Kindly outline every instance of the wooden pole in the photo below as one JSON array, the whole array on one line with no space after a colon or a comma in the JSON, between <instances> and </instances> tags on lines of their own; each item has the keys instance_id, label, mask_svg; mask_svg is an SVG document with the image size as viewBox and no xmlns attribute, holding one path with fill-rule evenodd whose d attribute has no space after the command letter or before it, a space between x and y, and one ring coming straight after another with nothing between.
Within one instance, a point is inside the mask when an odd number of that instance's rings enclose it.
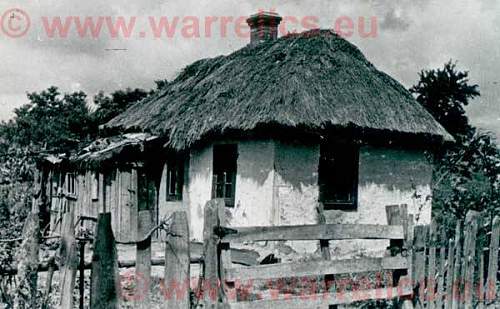
<instances>
[{"instance_id":1,"label":"wooden pole","mask_svg":"<svg viewBox=\"0 0 500 309\"><path fill-rule=\"evenodd\" d=\"M219 200L211 200L205 205L204 222L204 229L203 233L204 241L204 259L205 257L204 266L203 291L204 299L206 308L217 308L219 299L219 267L218 244L219 240L218 236L214 233L214 229L219 225L218 206Z\"/></svg>"},{"instance_id":2,"label":"wooden pole","mask_svg":"<svg viewBox=\"0 0 500 309\"><path fill-rule=\"evenodd\" d=\"M61 245L59 254L61 258L60 273L60 287L61 295L60 304L61 308L73 308L73 291L75 287L75 282L78 265L76 246L76 242L74 234L74 226L73 205L71 205L68 210L63 216L61 241Z\"/></svg>"},{"instance_id":3,"label":"wooden pole","mask_svg":"<svg viewBox=\"0 0 500 309\"><path fill-rule=\"evenodd\" d=\"M150 305L150 295L151 273L151 237L148 237L145 241L137 243L136 248L136 292L138 295L136 304L137 308L148 309ZM138 229L137 235L138 239L142 239L146 237L152 227L151 210L143 210L138 213Z\"/></svg>"},{"instance_id":4,"label":"wooden pole","mask_svg":"<svg viewBox=\"0 0 500 309\"><path fill-rule=\"evenodd\" d=\"M39 214L42 192L42 186L44 174L43 171L37 170L34 174L34 191L32 199L32 208L30 213L27 218L23 228L23 240L17 253L15 258L19 261L17 275L18 283L15 291L13 308L26 308L30 307L34 308L36 306L37 284L38 277L37 270L39 259L39 247L40 229Z\"/></svg>"},{"instance_id":5,"label":"wooden pole","mask_svg":"<svg viewBox=\"0 0 500 309\"><path fill-rule=\"evenodd\" d=\"M476 263L476 241L478 229L478 223L479 213L475 211L469 211L466 216L465 229L464 227L466 238L464 248L464 256L463 273L465 277L464 280L464 309L472 309L473 299L474 281L474 274Z\"/></svg>"},{"instance_id":6,"label":"wooden pole","mask_svg":"<svg viewBox=\"0 0 500 309\"><path fill-rule=\"evenodd\" d=\"M85 241L80 241L79 244L79 257L80 261L79 266L79 292L80 296L79 303L79 307L80 309L84 309L85 279L85 273L84 275L85 269Z\"/></svg>"},{"instance_id":7,"label":"wooden pole","mask_svg":"<svg viewBox=\"0 0 500 309\"><path fill-rule=\"evenodd\" d=\"M461 277L460 275L462 250L461 243L461 224L458 220L455 233L455 249L454 264L453 277L453 281L452 290L453 288L452 297L452 309L458 309L460 302L460 289Z\"/></svg>"},{"instance_id":8,"label":"wooden pole","mask_svg":"<svg viewBox=\"0 0 500 309\"><path fill-rule=\"evenodd\" d=\"M427 283L426 287L427 293L427 308L431 309L435 309L435 290L436 284L435 280L436 268L436 246L437 236L436 238L437 229L436 224L433 219L430 226L429 243L429 251L428 270Z\"/></svg>"},{"instance_id":9,"label":"wooden pole","mask_svg":"<svg viewBox=\"0 0 500 309\"><path fill-rule=\"evenodd\" d=\"M190 309L190 256L189 233L188 221L186 212L182 211L177 211L172 214L171 234L167 236L165 256L165 272L163 285L165 300L165 308L182 309ZM180 287L175 296L175 286Z\"/></svg>"},{"instance_id":10,"label":"wooden pole","mask_svg":"<svg viewBox=\"0 0 500 309\"><path fill-rule=\"evenodd\" d=\"M500 234L500 217L496 216L492 222L492 229L490 241L488 270L486 288L486 292L485 301L488 302L496 300L497 290L497 284L498 262L499 257L498 254L499 250Z\"/></svg>"},{"instance_id":11,"label":"wooden pole","mask_svg":"<svg viewBox=\"0 0 500 309\"><path fill-rule=\"evenodd\" d=\"M91 286L90 309L97 309L119 308L119 301L118 280L119 276L117 258L117 254L115 241L111 226L111 213L99 214L97 225L96 236L94 243L94 249L92 259Z\"/></svg>"}]
</instances>

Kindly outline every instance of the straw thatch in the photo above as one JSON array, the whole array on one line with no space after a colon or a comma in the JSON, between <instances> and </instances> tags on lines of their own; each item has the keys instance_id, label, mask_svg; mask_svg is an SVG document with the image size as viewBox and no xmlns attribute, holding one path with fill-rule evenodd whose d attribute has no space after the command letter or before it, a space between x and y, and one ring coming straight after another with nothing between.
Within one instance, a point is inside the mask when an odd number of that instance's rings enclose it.
<instances>
[{"instance_id":1,"label":"straw thatch","mask_svg":"<svg viewBox=\"0 0 500 309\"><path fill-rule=\"evenodd\" d=\"M354 45L327 30L318 30L281 38L252 47L247 46L229 55L198 61L186 67L182 73L159 93L133 106L109 122L105 127L144 131L159 135L169 134L168 146L178 149L184 149L207 136L236 130L243 131L253 130L266 125L307 129L319 132L328 128L337 127L342 128L349 127L414 134L422 134L449 139L449 135L427 111L417 103L408 91L399 83L373 66Z\"/></svg>"}]
</instances>

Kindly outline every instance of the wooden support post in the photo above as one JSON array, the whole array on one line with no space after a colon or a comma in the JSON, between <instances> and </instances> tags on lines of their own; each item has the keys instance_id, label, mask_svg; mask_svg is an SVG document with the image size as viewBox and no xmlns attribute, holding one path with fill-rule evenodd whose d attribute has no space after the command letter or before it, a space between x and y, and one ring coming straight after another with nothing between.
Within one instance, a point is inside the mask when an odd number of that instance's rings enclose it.
<instances>
[{"instance_id":1,"label":"wooden support post","mask_svg":"<svg viewBox=\"0 0 500 309\"><path fill-rule=\"evenodd\" d=\"M150 305L150 296L151 274L151 237L148 237L145 241L136 243L136 276L135 274L137 299L136 308L148 309ZM151 210L143 210L138 212L138 219L137 238L140 240L147 236L152 227Z\"/></svg>"},{"instance_id":2,"label":"wooden support post","mask_svg":"<svg viewBox=\"0 0 500 309\"><path fill-rule=\"evenodd\" d=\"M495 300L497 296L497 284L498 262L499 257L498 254L499 250L500 234L500 217L496 216L492 222L492 228L490 241L489 254L489 261L487 277L485 301L490 302Z\"/></svg>"},{"instance_id":3,"label":"wooden support post","mask_svg":"<svg viewBox=\"0 0 500 309\"><path fill-rule=\"evenodd\" d=\"M460 276L461 262L462 251L461 242L461 224L458 220L455 233L455 245L454 266L453 275L452 288L453 292L452 293L452 309L459 309L460 300L461 294L460 296L460 292L461 274Z\"/></svg>"},{"instance_id":4,"label":"wooden support post","mask_svg":"<svg viewBox=\"0 0 500 309\"><path fill-rule=\"evenodd\" d=\"M44 182L43 178L45 173L36 170L35 174L34 185L35 185L32 200L32 209L25 222L22 233L23 240L16 255L16 260L19 260L17 277L18 281L14 297L14 308L27 308L36 306L37 284L38 278L37 269L39 261L39 246L40 228L39 211L42 200L42 185Z\"/></svg>"},{"instance_id":5,"label":"wooden support post","mask_svg":"<svg viewBox=\"0 0 500 309\"><path fill-rule=\"evenodd\" d=\"M214 233L214 229L219 226L218 206L219 200L211 200L205 205L204 222L204 229L203 233L204 241L204 272L203 270L204 276L202 285L205 307L210 309L218 307L219 297L219 289L220 285L219 278L219 267L218 246L219 240L218 236Z\"/></svg>"},{"instance_id":6,"label":"wooden support post","mask_svg":"<svg viewBox=\"0 0 500 309\"><path fill-rule=\"evenodd\" d=\"M427 290L427 308L431 309L435 309L435 299L436 293L435 295L436 281L436 244L437 238L436 236L437 232L437 228L436 223L433 219L430 226L429 243L429 251L428 270L426 290Z\"/></svg>"},{"instance_id":7,"label":"wooden support post","mask_svg":"<svg viewBox=\"0 0 500 309\"><path fill-rule=\"evenodd\" d=\"M445 232L442 229L440 236L439 247L440 245L439 258L439 263L438 284L436 298L436 307L439 309L443 309L443 298L445 294L444 291L444 286L446 267L446 247L447 241Z\"/></svg>"},{"instance_id":8,"label":"wooden support post","mask_svg":"<svg viewBox=\"0 0 500 309\"><path fill-rule=\"evenodd\" d=\"M190 309L190 256L189 233L188 221L186 212L179 211L172 214L171 234L167 235L165 258L165 271L163 287L165 298L165 308L180 309ZM176 293L175 288L180 286Z\"/></svg>"},{"instance_id":9,"label":"wooden support post","mask_svg":"<svg viewBox=\"0 0 500 309\"><path fill-rule=\"evenodd\" d=\"M79 307L80 309L84 309L85 289L85 241L80 241L79 244L79 292L80 296L79 303ZM83 226L83 221L81 221L81 226Z\"/></svg>"},{"instance_id":10,"label":"wooden support post","mask_svg":"<svg viewBox=\"0 0 500 309\"><path fill-rule=\"evenodd\" d=\"M447 261L448 265L447 265L446 288L445 305L445 309L452 309L453 287L454 259L455 257L456 243L454 239L450 238L448 242L448 256Z\"/></svg>"},{"instance_id":11,"label":"wooden support post","mask_svg":"<svg viewBox=\"0 0 500 309\"><path fill-rule=\"evenodd\" d=\"M465 309L472 309L473 300L474 282L474 274L476 263L476 241L478 229L478 223L479 213L475 211L469 211L466 216L464 231L465 236L464 251L463 269L464 279L464 296L463 300Z\"/></svg>"},{"instance_id":12,"label":"wooden support post","mask_svg":"<svg viewBox=\"0 0 500 309\"><path fill-rule=\"evenodd\" d=\"M37 281L38 277L37 271L39 260L38 254L39 248L39 237L40 231L38 211L34 212L32 211L27 218L23 230L23 240L19 249L16 255L18 262L17 285L14 297L14 304L13 308L36 308Z\"/></svg>"},{"instance_id":13,"label":"wooden support post","mask_svg":"<svg viewBox=\"0 0 500 309\"><path fill-rule=\"evenodd\" d=\"M97 225L97 229L95 234L94 249L92 259L91 286L90 309L98 309L119 308L119 300L118 281L119 277L116 246L114 237L111 226L111 213L99 214Z\"/></svg>"},{"instance_id":14,"label":"wooden support post","mask_svg":"<svg viewBox=\"0 0 500 309\"><path fill-rule=\"evenodd\" d=\"M74 301L73 300L73 293L75 286L75 282L78 265L76 242L74 232L74 216L73 214L74 208L70 207L67 212L63 214L60 254L61 259L60 270L60 287L61 295L60 304L61 308L73 308Z\"/></svg>"},{"instance_id":15,"label":"wooden support post","mask_svg":"<svg viewBox=\"0 0 500 309\"><path fill-rule=\"evenodd\" d=\"M408 214L407 205L394 205L390 206L386 206L386 213L389 226L390 225L399 225L403 226L405 238L403 241L397 240L390 240L390 248L392 249L396 247L402 249L405 247L409 247L409 244L412 243L411 239L412 235L409 230ZM393 284L411 284L411 268L404 274L397 271L393 271ZM413 308L413 304L411 299L405 298L402 302L401 307L407 309ZM400 281L401 275L405 275L406 282ZM414 226L412 223L410 226Z\"/></svg>"}]
</instances>

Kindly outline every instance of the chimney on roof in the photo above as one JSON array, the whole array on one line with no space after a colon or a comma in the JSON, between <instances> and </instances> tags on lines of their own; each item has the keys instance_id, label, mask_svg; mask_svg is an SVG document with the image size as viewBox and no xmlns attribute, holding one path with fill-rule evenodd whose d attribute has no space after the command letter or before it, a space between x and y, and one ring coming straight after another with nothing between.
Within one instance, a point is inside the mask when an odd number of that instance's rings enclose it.
<instances>
[{"instance_id":1,"label":"chimney on roof","mask_svg":"<svg viewBox=\"0 0 500 309\"><path fill-rule=\"evenodd\" d=\"M276 40L278 36L278 27L282 19L277 13L271 12L260 12L251 16L246 20L251 29L251 36L250 45L254 46L262 42Z\"/></svg>"}]
</instances>

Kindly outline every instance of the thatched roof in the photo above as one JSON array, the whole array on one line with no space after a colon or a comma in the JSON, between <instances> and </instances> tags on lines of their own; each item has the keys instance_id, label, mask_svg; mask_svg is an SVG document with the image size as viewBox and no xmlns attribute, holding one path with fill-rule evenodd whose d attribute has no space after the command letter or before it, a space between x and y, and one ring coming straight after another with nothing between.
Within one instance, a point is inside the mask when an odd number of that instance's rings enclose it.
<instances>
[{"instance_id":1,"label":"thatched roof","mask_svg":"<svg viewBox=\"0 0 500 309\"><path fill-rule=\"evenodd\" d=\"M229 55L198 61L186 67L180 75L160 92L136 104L107 123L105 127L144 131L157 135L169 135L168 146L178 149L187 148L207 136L237 130L246 131L269 125L297 128L305 128L319 132L332 127L344 128L348 127L388 131L398 133L421 134L450 139L450 135L445 130L412 96L402 85L386 74L377 70L364 56L357 47L328 30L318 30L284 37L277 40L243 48Z\"/></svg>"}]
</instances>

